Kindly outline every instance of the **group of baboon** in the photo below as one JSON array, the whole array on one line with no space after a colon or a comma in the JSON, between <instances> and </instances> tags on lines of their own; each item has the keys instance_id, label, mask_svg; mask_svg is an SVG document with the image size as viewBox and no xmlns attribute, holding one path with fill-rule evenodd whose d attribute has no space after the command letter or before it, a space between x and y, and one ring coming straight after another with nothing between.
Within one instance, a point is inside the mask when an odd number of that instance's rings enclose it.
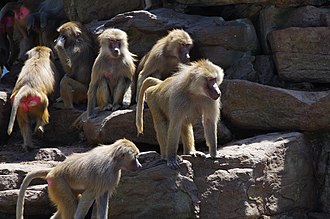
<instances>
[{"instance_id":1,"label":"group of baboon","mask_svg":"<svg viewBox=\"0 0 330 219\"><path fill-rule=\"evenodd\" d=\"M65 72L59 83L60 96L56 101L63 102L63 108L68 109L74 108L76 104L87 103L86 118L91 119L97 116L96 107L100 110L117 110L123 107L123 97L130 86L131 98L130 105L137 103L136 110L136 126L139 134L143 133L143 116L144 102L146 102L151 112L162 159L166 159L168 167L172 169L178 169L180 165L180 158L177 154L180 138L183 145L183 153L195 156L206 156L203 152L197 151L194 144L193 125L196 119L202 118L206 143L209 148L210 157L214 158L217 154L217 126L220 116L220 99L221 93L219 88L224 76L222 68L205 59L190 62L189 52L193 45L193 40L187 32L181 29L170 30L167 35L157 41L148 53L141 59L136 67L137 57L128 50L128 36L124 31L117 28L108 28L98 35L98 44L94 39L94 35L78 22L69 21L57 27L58 36L54 40L54 51L60 62ZM137 158L139 151L134 143L126 139L121 139L110 145L99 146L88 152L69 156L65 161L53 168L29 173L22 183L17 204L17 218L23 218L23 207L25 191L33 178L43 178L47 180L49 196L58 211L50 218L59 219L84 218L90 206L96 201L98 218L107 218L109 196L119 182L121 170L137 170L141 165ZM45 126L49 120L48 106L50 101L48 97L56 88L56 68L52 61L52 49L46 46L36 46L26 53L28 57L19 75L11 96L12 108L8 130L9 136L12 132L16 116L24 142L22 147L26 150L33 148L32 135L32 117L36 123L34 132L42 134Z\"/></svg>"}]
</instances>

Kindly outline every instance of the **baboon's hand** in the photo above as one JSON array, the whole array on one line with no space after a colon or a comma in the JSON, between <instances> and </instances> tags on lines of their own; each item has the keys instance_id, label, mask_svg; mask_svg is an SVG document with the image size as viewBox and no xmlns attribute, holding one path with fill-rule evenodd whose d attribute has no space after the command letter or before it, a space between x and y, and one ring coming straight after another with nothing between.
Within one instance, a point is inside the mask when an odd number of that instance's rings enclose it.
<instances>
[{"instance_id":1,"label":"baboon's hand","mask_svg":"<svg viewBox=\"0 0 330 219\"><path fill-rule=\"evenodd\" d=\"M56 43L55 48L60 47L64 47L65 39L65 37L63 36L59 36L54 42Z\"/></svg>"}]
</instances>

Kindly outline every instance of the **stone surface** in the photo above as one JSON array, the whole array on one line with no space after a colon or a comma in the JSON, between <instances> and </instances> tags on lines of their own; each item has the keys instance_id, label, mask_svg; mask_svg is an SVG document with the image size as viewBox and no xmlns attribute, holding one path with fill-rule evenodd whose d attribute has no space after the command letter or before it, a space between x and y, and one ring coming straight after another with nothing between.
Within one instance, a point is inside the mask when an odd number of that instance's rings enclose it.
<instances>
[{"instance_id":1,"label":"stone surface","mask_svg":"<svg viewBox=\"0 0 330 219\"><path fill-rule=\"evenodd\" d=\"M309 82L326 83L330 83L330 43L328 39L330 33L330 29L327 27L317 27L312 28L289 28L281 30L277 30L270 33L269 40L274 56L275 63L280 77L284 79L298 82L305 81Z\"/></svg>"},{"instance_id":2,"label":"stone surface","mask_svg":"<svg viewBox=\"0 0 330 219\"><path fill-rule=\"evenodd\" d=\"M280 7L270 6L263 9L260 13L258 20L258 24L259 28L257 30L261 46L264 52L271 53L271 49L267 38L269 33L274 30L278 30L287 28L292 27L317 27L324 26L324 22L322 22L321 16L323 15L325 18L325 15L330 13L330 8L318 8L314 6L308 5L310 6L298 7Z\"/></svg>"},{"instance_id":3,"label":"stone surface","mask_svg":"<svg viewBox=\"0 0 330 219\"><path fill-rule=\"evenodd\" d=\"M149 109L144 109L144 130L145 130L143 135L137 136L137 132L135 124L135 109L128 109L126 110L120 110L113 112L105 111L99 113L97 117L93 119L87 120L81 122L85 136L88 142L93 144L106 143L111 143L115 141L120 138L126 138L132 140L133 142L144 143L154 145L158 145L156 134L154 130L152 118L151 113ZM222 144L230 141L232 137L230 132L227 128L223 123L219 122L218 127L218 142ZM198 122L194 127L194 133L196 145L198 143L204 142L204 133L203 128L201 122Z\"/></svg>"},{"instance_id":4,"label":"stone surface","mask_svg":"<svg viewBox=\"0 0 330 219\"><path fill-rule=\"evenodd\" d=\"M271 130L294 130L311 131L330 130L330 118L328 112L330 109L330 91L316 92L310 92L282 89L241 80L227 80L223 82L222 91L222 99L223 107L222 109L223 117L234 126L246 129Z\"/></svg>"},{"instance_id":5,"label":"stone surface","mask_svg":"<svg viewBox=\"0 0 330 219\"><path fill-rule=\"evenodd\" d=\"M79 142L80 138L79 131L72 126L75 120L80 116L82 112L85 112L82 110L75 109L73 110L54 110L50 111L50 122L45 127L45 131L43 137L44 141L49 143L56 144L62 143L63 144L68 144L72 143Z\"/></svg>"},{"instance_id":6,"label":"stone surface","mask_svg":"<svg viewBox=\"0 0 330 219\"><path fill-rule=\"evenodd\" d=\"M206 159L186 157L192 164L194 171L194 181L197 185L200 199L200 218L259 218L263 215L268 216L275 216L289 211L289 209L304 209L303 211L314 208L316 201L316 196L310 147L303 134L299 133L273 133L231 143L218 151L220 159L213 160ZM301 214L299 218L303 218Z\"/></svg>"},{"instance_id":7,"label":"stone surface","mask_svg":"<svg viewBox=\"0 0 330 219\"><path fill-rule=\"evenodd\" d=\"M10 110L11 109L10 105L9 96L8 92L2 91L0 91L0 131L0 145L4 144L8 138L7 131L7 127L9 122Z\"/></svg>"},{"instance_id":8,"label":"stone surface","mask_svg":"<svg viewBox=\"0 0 330 219\"><path fill-rule=\"evenodd\" d=\"M96 1L80 0L63 0L64 5L64 9L69 19L79 21L83 23L87 23L92 21L106 19L110 18L120 13L134 10L142 8L142 1L138 0L113 0L111 1L103 0L95 2Z\"/></svg>"}]
</instances>

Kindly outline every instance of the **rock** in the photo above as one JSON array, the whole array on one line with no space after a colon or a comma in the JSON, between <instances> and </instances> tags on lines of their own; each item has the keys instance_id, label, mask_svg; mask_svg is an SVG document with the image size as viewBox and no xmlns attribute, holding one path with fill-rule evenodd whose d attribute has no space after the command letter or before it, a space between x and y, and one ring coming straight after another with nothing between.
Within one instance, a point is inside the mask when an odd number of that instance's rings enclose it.
<instances>
[{"instance_id":1,"label":"rock","mask_svg":"<svg viewBox=\"0 0 330 219\"><path fill-rule=\"evenodd\" d=\"M313 161L310 155L310 147L303 134L295 132L291 133L274 133L258 136L233 143L218 150L218 154L222 158L213 160L209 159L195 158L186 155L183 159L188 159L192 164L194 172L194 181L197 186L200 199L200 218L259 218L263 215L268 216L274 216L290 211L290 209L304 209L303 211L307 212L312 209L316 203L316 196L313 173Z\"/></svg>"},{"instance_id":2,"label":"rock","mask_svg":"<svg viewBox=\"0 0 330 219\"><path fill-rule=\"evenodd\" d=\"M34 218L38 216L45 215L50 215L54 210L48 198L47 191L47 184L43 185L30 186L26 193L24 211L24 215L30 215L34 217ZM3 216L3 214L15 214L16 206L17 199L19 190L7 190L5 191L0 191L0 212ZM7 215L5 218L9 218Z\"/></svg>"},{"instance_id":3,"label":"rock","mask_svg":"<svg viewBox=\"0 0 330 219\"><path fill-rule=\"evenodd\" d=\"M75 120L80 116L83 111L84 110L74 109L72 110L54 110L50 111L50 119L49 123L45 127L45 131L43 137L43 141L47 143L58 144L67 144L74 143L80 140L80 135L79 131L72 126Z\"/></svg>"},{"instance_id":4,"label":"rock","mask_svg":"<svg viewBox=\"0 0 330 219\"><path fill-rule=\"evenodd\" d=\"M0 91L0 127L2 127L0 130L0 145L4 144L7 140L8 139L7 130L8 125L9 121L11 106L9 99L10 95L9 96L8 92L2 91Z\"/></svg>"},{"instance_id":5,"label":"rock","mask_svg":"<svg viewBox=\"0 0 330 219\"><path fill-rule=\"evenodd\" d=\"M330 91L316 92L296 91L272 87L268 86L241 80L225 80L222 86L222 110L223 116L227 121L233 125L244 129L271 130L296 130L307 131L330 130L330 118L327 113L330 109Z\"/></svg>"},{"instance_id":6,"label":"rock","mask_svg":"<svg viewBox=\"0 0 330 219\"><path fill-rule=\"evenodd\" d=\"M314 27L312 28L288 28L271 32L269 36L269 41L272 49L277 70L280 77L286 80L300 82L305 81L309 82L326 83L330 83L330 61L329 63L330 55L330 44L327 37L330 35L330 29L327 27Z\"/></svg>"},{"instance_id":7,"label":"rock","mask_svg":"<svg viewBox=\"0 0 330 219\"><path fill-rule=\"evenodd\" d=\"M79 21L83 23L86 23L97 20L101 20L110 18L120 13L135 10L143 7L140 0L117 0L109 1L105 0L96 2L92 1L84 0L63 0L64 5L64 9L68 18L71 20Z\"/></svg>"},{"instance_id":8,"label":"rock","mask_svg":"<svg viewBox=\"0 0 330 219\"><path fill-rule=\"evenodd\" d=\"M258 29L260 43L263 51L267 53L271 53L271 49L268 42L267 37L270 32L274 30L278 30L287 28L292 27L316 27L325 26L319 16L330 13L330 9L324 8L319 8L309 5L310 6L298 7L299 8L291 7L279 7L271 6L267 7L260 12L258 23L259 28Z\"/></svg>"},{"instance_id":9,"label":"rock","mask_svg":"<svg viewBox=\"0 0 330 219\"><path fill-rule=\"evenodd\" d=\"M113 112L105 111L98 114L96 118L88 120L81 122L85 136L88 142L94 144L105 144L112 143L117 140L121 138L125 138L129 139L134 142L143 143L154 145L158 145L156 134L154 130L152 118L151 113L149 109L144 109L144 134L139 136L137 134L135 123L135 110L129 109L124 110L120 110ZM230 132L223 123L219 122L218 129L218 143L224 143L230 141L232 137ZM195 143L199 143L204 142L204 133L201 121L194 126Z\"/></svg>"},{"instance_id":10,"label":"rock","mask_svg":"<svg viewBox=\"0 0 330 219\"><path fill-rule=\"evenodd\" d=\"M42 148L40 149L39 149L35 157L35 160L52 161L64 161L66 157L59 149L55 148Z\"/></svg>"},{"instance_id":11,"label":"rock","mask_svg":"<svg viewBox=\"0 0 330 219\"><path fill-rule=\"evenodd\" d=\"M168 168L164 162L159 165L159 161L156 161L146 168L142 167L142 169L136 172L130 173L124 173L123 176L114 196L110 199L110 208L109 210L111 218L177 218L196 218L199 212L198 203L197 188L193 180L193 171L190 162L185 161L179 166L181 167L179 171L175 171Z\"/></svg>"}]
</instances>

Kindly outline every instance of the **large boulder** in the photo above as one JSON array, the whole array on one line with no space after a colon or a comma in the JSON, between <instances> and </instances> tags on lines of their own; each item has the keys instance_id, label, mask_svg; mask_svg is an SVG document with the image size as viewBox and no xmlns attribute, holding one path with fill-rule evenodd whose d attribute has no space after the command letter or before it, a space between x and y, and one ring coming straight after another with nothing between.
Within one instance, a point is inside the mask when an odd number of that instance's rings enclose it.
<instances>
[{"instance_id":1,"label":"large boulder","mask_svg":"<svg viewBox=\"0 0 330 219\"><path fill-rule=\"evenodd\" d=\"M289 28L280 30L272 31L268 37L270 43L278 73L282 79L299 82L306 81L304 82L330 83L330 43L328 39L330 34L330 27L311 27L309 28Z\"/></svg>"},{"instance_id":2,"label":"large boulder","mask_svg":"<svg viewBox=\"0 0 330 219\"><path fill-rule=\"evenodd\" d=\"M230 122L234 126L245 129L272 130L292 130L311 131L330 130L330 118L329 114L330 106L330 91L315 92L297 91L278 88L241 80L225 80L222 87L222 98L223 106L222 111L224 118Z\"/></svg>"},{"instance_id":3,"label":"large boulder","mask_svg":"<svg viewBox=\"0 0 330 219\"><path fill-rule=\"evenodd\" d=\"M258 20L258 24L259 28L257 30L259 37L260 43L264 53L271 53L271 49L267 37L270 32L291 27L318 27L326 25L326 15L330 13L330 9L328 8L317 7L309 5L310 6L298 7L281 7L269 6L260 11ZM325 17L323 23L321 17Z\"/></svg>"},{"instance_id":4,"label":"large boulder","mask_svg":"<svg viewBox=\"0 0 330 219\"><path fill-rule=\"evenodd\" d=\"M197 186L200 199L200 218L259 218L262 216L272 216L286 214L290 211L297 213L309 211L315 207L316 201L315 180L313 174L313 160L310 155L311 151L309 143L301 133L294 132L292 133L274 133L258 136L229 144L218 151L219 155L221 159L212 161L199 158L186 157L192 164L194 171L194 181ZM304 218L299 214L292 218Z\"/></svg>"},{"instance_id":5,"label":"large boulder","mask_svg":"<svg viewBox=\"0 0 330 219\"><path fill-rule=\"evenodd\" d=\"M80 0L63 0L64 5L64 9L68 18L71 20L79 21L83 23L87 23L93 21L111 18L112 17L120 13L135 10L142 8L142 1L138 0L115 0L109 1L105 0L94 2L96 1Z\"/></svg>"}]
</instances>

